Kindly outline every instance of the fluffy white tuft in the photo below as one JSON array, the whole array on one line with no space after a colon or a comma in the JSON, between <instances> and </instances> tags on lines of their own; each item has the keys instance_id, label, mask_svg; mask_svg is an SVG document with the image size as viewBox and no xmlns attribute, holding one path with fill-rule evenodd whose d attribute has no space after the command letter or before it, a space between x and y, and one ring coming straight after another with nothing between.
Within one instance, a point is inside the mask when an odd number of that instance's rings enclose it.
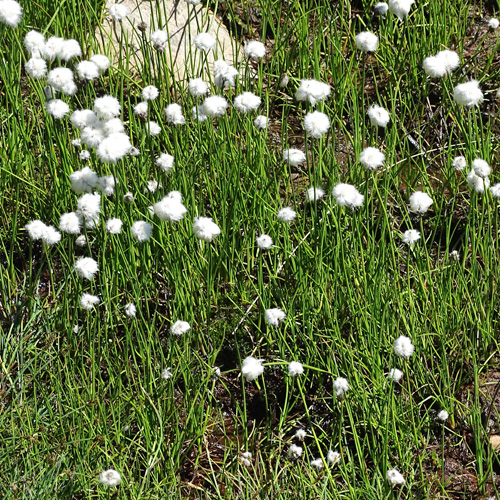
<instances>
[{"instance_id":1,"label":"fluffy white tuft","mask_svg":"<svg viewBox=\"0 0 500 500\"><path fill-rule=\"evenodd\" d=\"M356 47L360 50L364 52L373 52L377 49L378 45L378 37L374 33L367 31L358 34L355 38Z\"/></svg>"},{"instance_id":2,"label":"fluffy white tuft","mask_svg":"<svg viewBox=\"0 0 500 500\"><path fill-rule=\"evenodd\" d=\"M124 311L127 316L132 318L136 317L136 313L137 311L136 306L132 303L127 303L124 308Z\"/></svg>"},{"instance_id":3,"label":"fluffy white tuft","mask_svg":"<svg viewBox=\"0 0 500 500\"><path fill-rule=\"evenodd\" d=\"M238 71L231 65L230 65L223 60L218 60L213 63L214 78L214 82L216 86L220 88L224 88L227 86L235 86L235 78L239 75Z\"/></svg>"},{"instance_id":4,"label":"fluffy white tuft","mask_svg":"<svg viewBox=\"0 0 500 500\"><path fill-rule=\"evenodd\" d=\"M498 19L494 18L490 18L488 21L488 26L491 30L495 30L499 27L500 23Z\"/></svg>"},{"instance_id":5,"label":"fluffy white tuft","mask_svg":"<svg viewBox=\"0 0 500 500\"><path fill-rule=\"evenodd\" d=\"M37 79L44 77L47 73L47 66L46 62L42 59L37 57L30 58L25 64L25 70L28 75L32 78Z\"/></svg>"},{"instance_id":6,"label":"fluffy white tuft","mask_svg":"<svg viewBox=\"0 0 500 500\"><path fill-rule=\"evenodd\" d=\"M387 13L388 9L388 4L385 2L378 2L374 5L373 9L375 14L380 16L384 16Z\"/></svg>"},{"instance_id":7,"label":"fluffy white tuft","mask_svg":"<svg viewBox=\"0 0 500 500\"><path fill-rule=\"evenodd\" d=\"M360 153L359 160L362 165L368 170L374 170L382 166L385 159L385 154L381 152L378 148L372 147L367 147Z\"/></svg>"},{"instance_id":8,"label":"fluffy white tuft","mask_svg":"<svg viewBox=\"0 0 500 500\"><path fill-rule=\"evenodd\" d=\"M130 149L131 145L128 135L121 133L113 133L101 141L97 150L97 156L102 162L109 163L114 163L126 156Z\"/></svg>"},{"instance_id":9,"label":"fluffy white tuft","mask_svg":"<svg viewBox=\"0 0 500 500\"><path fill-rule=\"evenodd\" d=\"M401 20L405 19L408 15L410 11L411 7L415 2L415 0L389 0L388 5L389 11L396 16Z\"/></svg>"},{"instance_id":10,"label":"fluffy white tuft","mask_svg":"<svg viewBox=\"0 0 500 500\"><path fill-rule=\"evenodd\" d=\"M94 63L98 68L100 74L104 73L109 67L110 67L111 63L108 57L104 55L100 54L94 54L90 59L90 61Z\"/></svg>"},{"instance_id":11,"label":"fluffy white tuft","mask_svg":"<svg viewBox=\"0 0 500 500\"><path fill-rule=\"evenodd\" d=\"M175 125L181 125L185 124L185 119L183 115L181 105L174 103L169 105L165 108L165 112L166 118L168 123Z\"/></svg>"},{"instance_id":12,"label":"fluffy white tuft","mask_svg":"<svg viewBox=\"0 0 500 500\"><path fill-rule=\"evenodd\" d=\"M111 5L108 10L109 14L115 22L116 21L120 22L122 21L127 17L129 13L129 9L127 5L121 3L117 3Z\"/></svg>"},{"instance_id":13,"label":"fluffy white tuft","mask_svg":"<svg viewBox=\"0 0 500 500\"><path fill-rule=\"evenodd\" d=\"M148 132L152 137L156 136L160 134L162 130L161 126L156 122L154 121L150 121L146 124L146 128Z\"/></svg>"},{"instance_id":14,"label":"fluffy white tuft","mask_svg":"<svg viewBox=\"0 0 500 500\"><path fill-rule=\"evenodd\" d=\"M472 162L472 168L473 168L476 175L484 179L484 178L488 177L491 173L491 168L485 160L478 158Z\"/></svg>"},{"instance_id":15,"label":"fluffy white tuft","mask_svg":"<svg viewBox=\"0 0 500 500\"><path fill-rule=\"evenodd\" d=\"M242 94L237 96L234 101L234 105L237 110L244 113L247 113L257 109L261 103L261 98L257 96L251 92L245 92Z\"/></svg>"},{"instance_id":16,"label":"fluffy white tuft","mask_svg":"<svg viewBox=\"0 0 500 500\"><path fill-rule=\"evenodd\" d=\"M94 306L100 303L100 301L99 297L87 293L83 293L80 302L81 307L86 310L90 310L94 308Z\"/></svg>"},{"instance_id":17,"label":"fluffy white tuft","mask_svg":"<svg viewBox=\"0 0 500 500\"><path fill-rule=\"evenodd\" d=\"M43 58L49 61L54 61L58 57L64 43L64 39L59 37L50 37L46 42L43 51Z\"/></svg>"},{"instance_id":18,"label":"fluffy white tuft","mask_svg":"<svg viewBox=\"0 0 500 500\"><path fill-rule=\"evenodd\" d=\"M401 485L405 483L405 480L401 473L396 469L391 469L387 471L386 477L388 482L392 485Z\"/></svg>"},{"instance_id":19,"label":"fluffy white tuft","mask_svg":"<svg viewBox=\"0 0 500 500\"><path fill-rule=\"evenodd\" d=\"M146 117L146 116L148 112L148 103L146 102L141 102L136 105L135 105L133 109L134 113L135 114L141 117Z\"/></svg>"},{"instance_id":20,"label":"fluffy white tuft","mask_svg":"<svg viewBox=\"0 0 500 500\"><path fill-rule=\"evenodd\" d=\"M193 225L193 231L196 236L201 240L205 241L210 242L219 235L221 231L217 224L213 222L212 218L202 217L195 217Z\"/></svg>"},{"instance_id":21,"label":"fluffy white tuft","mask_svg":"<svg viewBox=\"0 0 500 500\"><path fill-rule=\"evenodd\" d=\"M174 157L168 154L164 153L160 155L160 157L154 163L164 171L168 173L174 166Z\"/></svg>"},{"instance_id":22,"label":"fluffy white tuft","mask_svg":"<svg viewBox=\"0 0 500 500\"><path fill-rule=\"evenodd\" d=\"M95 277L95 275L98 271L98 263L93 259L89 257L80 257L76 262L74 267L76 271L79 276L86 279L91 280Z\"/></svg>"},{"instance_id":23,"label":"fluffy white tuft","mask_svg":"<svg viewBox=\"0 0 500 500\"><path fill-rule=\"evenodd\" d=\"M192 119L194 120L198 120L199 122L203 122L208 119L204 112L203 107L204 106L198 105L194 105L192 109Z\"/></svg>"},{"instance_id":24,"label":"fluffy white tuft","mask_svg":"<svg viewBox=\"0 0 500 500\"><path fill-rule=\"evenodd\" d=\"M268 117L267 117L263 115L258 115L254 120L254 122L253 122L256 128L261 129L266 129L268 126L269 121Z\"/></svg>"},{"instance_id":25,"label":"fluffy white tuft","mask_svg":"<svg viewBox=\"0 0 500 500\"><path fill-rule=\"evenodd\" d=\"M205 99L202 106L203 111L206 116L210 118L225 116L224 115L228 106L228 103L226 99L220 96L210 96Z\"/></svg>"},{"instance_id":26,"label":"fluffy white tuft","mask_svg":"<svg viewBox=\"0 0 500 500\"><path fill-rule=\"evenodd\" d=\"M121 231L123 224L123 223L120 219L116 218L111 218L113 219L108 219L106 222L106 229L109 234L119 234Z\"/></svg>"},{"instance_id":27,"label":"fluffy white tuft","mask_svg":"<svg viewBox=\"0 0 500 500\"><path fill-rule=\"evenodd\" d=\"M436 418L443 423L447 421L449 417L449 413L445 410L443 408L438 414Z\"/></svg>"},{"instance_id":28,"label":"fluffy white tuft","mask_svg":"<svg viewBox=\"0 0 500 500\"><path fill-rule=\"evenodd\" d=\"M186 207L182 204L180 200L174 197L168 195L160 201L154 204L153 207L154 212L162 221L177 222L183 218L187 211Z\"/></svg>"},{"instance_id":29,"label":"fluffy white tuft","mask_svg":"<svg viewBox=\"0 0 500 500\"><path fill-rule=\"evenodd\" d=\"M56 119L60 119L64 117L69 113L70 109L68 104L63 101L59 99L53 99L45 103L46 112Z\"/></svg>"},{"instance_id":30,"label":"fluffy white tuft","mask_svg":"<svg viewBox=\"0 0 500 500\"><path fill-rule=\"evenodd\" d=\"M195 37L194 41L195 47L204 52L207 52L216 46L216 41L210 34L206 33L200 33Z\"/></svg>"},{"instance_id":31,"label":"fluffy white tuft","mask_svg":"<svg viewBox=\"0 0 500 500\"><path fill-rule=\"evenodd\" d=\"M289 223L295 220L297 214L296 213L291 207L285 207L281 209L280 209L277 215L278 220Z\"/></svg>"},{"instance_id":32,"label":"fluffy white tuft","mask_svg":"<svg viewBox=\"0 0 500 500\"><path fill-rule=\"evenodd\" d=\"M295 94L296 100L301 101L307 101L314 107L318 102L322 101L331 94L331 88L328 84L312 79L309 80L305 79L300 81L300 85Z\"/></svg>"},{"instance_id":33,"label":"fluffy white tuft","mask_svg":"<svg viewBox=\"0 0 500 500\"><path fill-rule=\"evenodd\" d=\"M94 111L87 109L83 109L81 110L75 110L70 117L71 123L77 128L81 130L88 126L93 127L97 126L99 122L98 118Z\"/></svg>"},{"instance_id":34,"label":"fluffy white tuft","mask_svg":"<svg viewBox=\"0 0 500 500\"><path fill-rule=\"evenodd\" d=\"M273 242L272 238L268 235L266 234L262 234L256 238L256 243L258 247L259 248L263 250L267 250L273 247Z\"/></svg>"},{"instance_id":35,"label":"fluffy white tuft","mask_svg":"<svg viewBox=\"0 0 500 500\"><path fill-rule=\"evenodd\" d=\"M358 190L353 186L349 184L342 183L338 183L332 190L332 194L336 202L340 206L346 206L352 209L358 208L363 205L364 199L364 195L360 194Z\"/></svg>"},{"instance_id":36,"label":"fluffy white tuft","mask_svg":"<svg viewBox=\"0 0 500 500\"><path fill-rule=\"evenodd\" d=\"M25 226L25 228L28 232L29 237L33 240L38 240L42 239L47 227L42 221L38 220L33 220Z\"/></svg>"},{"instance_id":37,"label":"fluffy white tuft","mask_svg":"<svg viewBox=\"0 0 500 500\"><path fill-rule=\"evenodd\" d=\"M333 387L335 391L337 397L339 398L343 397L345 393L349 390L349 386L350 387L348 382L345 378L341 377L337 377L334 381L333 383Z\"/></svg>"},{"instance_id":38,"label":"fluffy white tuft","mask_svg":"<svg viewBox=\"0 0 500 500\"><path fill-rule=\"evenodd\" d=\"M156 30L150 35L150 39L155 49L156 50L160 52L164 50L169 38L168 34L166 31L162 30Z\"/></svg>"},{"instance_id":39,"label":"fluffy white tuft","mask_svg":"<svg viewBox=\"0 0 500 500\"><path fill-rule=\"evenodd\" d=\"M471 169L467 177L467 181L470 188L479 193L484 192L490 185L490 181L488 177L484 178L481 177L476 174L474 169Z\"/></svg>"},{"instance_id":40,"label":"fluffy white tuft","mask_svg":"<svg viewBox=\"0 0 500 500\"><path fill-rule=\"evenodd\" d=\"M44 53L45 43L45 38L43 34L35 30L31 30L25 35L24 40L24 45L31 58L42 58Z\"/></svg>"},{"instance_id":41,"label":"fluffy white tuft","mask_svg":"<svg viewBox=\"0 0 500 500\"><path fill-rule=\"evenodd\" d=\"M304 373L304 368L301 362L293 361L289 363L288 368L288 372L290 376L294 377L300 375Z\"/></svg>"},{"instance_id":42,"label":"fluffy white tuft","mask_svg":"<svg viewBox=\"0 0 500 500\"><path fill-rule=\"evenodd\" d=\"M297 459L301 456L303 451L302 447L299 446L295 444L291 444L288 450L287 455L289 458L293 459Z\"/></svg>"},{"instance_id":43,"label":"fluffy white tuft","mask_svg":"<svg viewBox=\"0 0 500 500\"><path fill-rule=\"evenodd\" d=\"M286 318L286 314L285 313L282 309L278 308L270 308L272 309L267 309L265 312L265 322L270 325L274 327L278 327L282 321Z\"/></svg>"},{"instance_id":44,"label":"fluffy white tuft","mask_svg":"<svg viewBox=\"0 0 500 500\"><path fill-rule=\"evenodd\" d=\"M241 371L243 377L248 381L252 381L256 379L263 374L264 370L263 361L262 359L257 359L251 356L247 356L243 361Z\"/></svg>"},{"instance_id":45,"label":"fluffy white tuft","mask_svg":"<svg viewBox=\"0 0 500 500\"><path fill-rule=\"evenodd\" d=\"M403 376L403 372L400 370L396 368L392 368L389 372L388 374L388 378L391 380L392 380L397 383L399 383Z\"/></svg>"},{"instance_id":46,"label":"fluffy white tuft","mask_svg":"<svg viewBox=\"0 0 500 500\"><path fill-rule=\"evenodd\" d=\"M99 77L99 69L95 63L91 61L82 61L76 65L76 71L80 79L84 80L89 81L93 80Z\"/></svg>"},{"instance_id":47,"label":"fluffy white tuft","mask_svg":"<svg viewBox=\"0 0 500 500\"><path fill-rule=\"evenodd\" d=\"M200 97L204 95L208 92L208 85L201 78L197 78L195 79L191 79L189 82L188 87L190 94L194 97Z\"/></svg>"},{"instance_id":48,"label":"fluffy white tuft","mask_svg":"<svg viewBox=\"0 0 500 500\"><path fill-rule=\"evenodd\" d=\"M109 120L119 116L121 112L121 106L117 98L109 95L105 95L105 96L95 99L94 104L94 111L99 119L105 120Z\"/></svg>"},{"instance_id":49,"label":"fluffy white tuft","mask_svg":"<svg viewBox=\"0 0 500 500\"><path fill-rule=\"evenodd\" d=\"M17 27L20 22L22 18L22 9L21 5L17 2L13 0L2 0L0 3L0 22L1 22L12 28Z\"/></svg>"},{"instance_id":50,"label":"fluffy white tuft","mask_svg":"<svg viewBox=\"0 0 500 500\"><path fill-rule=\"evenodd\" d=\"M312 187L307 189L306 194L306 200L310 202L314 202L319 200L323 198L325 194L325 192L322 188L318 187Z\"/></svg>"},{"instance_id":51,"label":"fluffy white tuft","mask_svg":"<svg viewBox=\"0 0 500 500\"><path fill-rule=\"evenodd\" d=\"M62 91L65 86L69 83L74 82L74 76L72 71L69 68L59 67L50 71L47 76L47 83L53 88L58 91Z\"/></svg>"},{"instance_id":52,"label":"fluffy white tuft","mask_svg":"<svg viewBox=\"0 0 500 500\"><path fill-rule=\"evenodd\" d=\"M461 156L458 156L454 158L452 162L452 165L456 171L460 171L465 169L467 165L467 163L465 157Z\"/></svg>"},{"instance_id":53,"label":"fluffy white tuft","mask_svg":"<svg viewBox=\"0 0 500 500\"><path fill-rule=\"evenodd\" d=\"M95 226L99 218L101 197L99 194L96 193L92 194L88 193L83 195L78 199L77 204L77 209L76 214L80 217L85 221L86 226L91 228Z\"/></svg>"},{"instance_id":54,"label":"fluffy white tuft","mask_svg":"<svg viewBox=\"0 0 500 500\"><path fill-rule=\"evenodd\" d=\"M387 110L380 106L375 104L370 107L367 112L370 122L372 126L378 126L384 128L387 126L390 120L390 116Z\"/></svg>"},{"instance_id":55,"label":"fluffy white tuft","mask_svg":"<svg viewBox=\"0 0 500 500\"><path fill-rule=\"evenodd\" d=\"M60 231L70 234L79 234L81 229L81 222L79 216L75 212L72 212L63 214L60 218L59 227Z\"/></svg>"},{"instance_id":56,"label":"fluffy white tuft","mask_svg":"<svg viewBox=\"0 0 500 500\"><path fill-rule=\"evenodd\" d=\"M405 231L402 236L402 241L406 244L410 245L410 246L417 242L420 238L420 233L419 231L414 229L410 229Z\"/></svg>"},{"instance_id":57,"label":"fluffy white tuft","mask_svg":"<svg viewBox=\"0 0 500 500\"><path fill-rule=\"evenodd\" d=\"M327 132L330 127L330 121L327 115L318 111L307 113L304 119L304 129L311 137L316 138L320 138Z\"/></svg>"},{"instance_id":58,"label":"fluffy white tuft","mask_svg":"<svg viewBox=\"0 0 500 500\"><path fill-rule=\"evenodd\" d=\"M61 60L65 61L69 61L75 57L81 57L82 53L80 45L77 40L72 39L64 40L61 44L60 48L58 52L58 56Z\"/></svg>"},{"instance_id":59,"label":"fluffy white tuft","mask_svg":"<svg viewBox=\"0 0 500 500\"><path fill-rule=\"evenodd\" d=\"M170 331L173 334L178 336L183 334L189 331L191 328L190 324L186 321L178 320L171 326Z\"/></svg>"},{"instance_id":60,"label":"fluffy white tuft","mask_svg":"<svg viewBox=\"0 0 500 500\"><path fill-rule=\"evenodd\" d=\"M145 87L142 91L141 95L144 100L147 101L153 100L157 98L159 94L158 88L152 85L150 85Z\"/></svg>"},{"instance_id":61,"label":"fluffy white tuft","mask_svg":"<svg viewBox=\"0 0 500 500\"><path fill-rule=\"evenodd\" d=\"M471 81L457 85L454 89L454 99L457 104L463 106L470 107L475 106L482 102L484 97L482 92L479 87L479 83L475 80L471 80Z\"/></svg>"},{"instance_id":62,"label":"fluffy white tuft","mask_svg":"<svg viewBox=\"0 0 500 500\"><path fill-rule=\"evenodd\" d=\"M304 152L295 148L291 148L283 151L283 161L287 162L292 166L297 166L305 162L306 156Z\"/></svg>"},{"instance_id":63,"label":"fluffy white tuft","mask_svg":"<svg viewBox=\"0 0 500 500\"><path fill-rule=\"evenodd\" d=\"M410 207L411 210L419 214L423 214L427 212L433 203L432 199L428 194L421 191L417 191L411 195L409 199Z\"/></svg>"},{"instance_id":64,"label":"fluffy white tuft","mask_svg":"<svg viewBox=\"0 0 500 500\"><path fill-rule=\"evenodd\" d=\"M394 351L396 355L405 358L411 357L414 351L414 347L411 341L411 339L405 336L401 335L401 336L397 338L394 342Z\"/></svg>"},{"instance_id":65,"label":"fluffy white tuft","mask_svg":"<svg viewBox=\"0 0 500 500\"><path fill-rule=\"evenodd\" d=\"M266 52L265 46L262 42L256 41L249 41L244 47L244 51L245 55L249 58L260 59L264 57Z\"/></svg>"},{"instance_id":66,"label":"fluffy white tuft","mask_svg":"<svg viewBox=\"0 0 500 500\"><path fill-rule=\"evenodd\" d=\"M331 450L329 450L327 454L327 460L330 465L334 466L340 460L341 456L339 452Z\"/></svg>"},{"instance_id":67,"label":"fluffy white tuft","mask_svg":"<svg viewBox=\"0 0 500 500\"><path fill-rule=\"evenodd\" d=\"M121 481L121 475L117 471L113 469L109 469L109 470L102 472L99 477L100 482L106 486L110 487L119 485ZM121 6L117 4L109 8L116 6Z\"/></svg>"},{"instance_id":68,"label":"fluffy white tuft","mask_svg":"<svg viewBox=\"0 0 500 500\"><path fill-rule=\"evenodd\" d=\"M500 198L500 183L497 183L490 188L490 190L492 197L496 199Z\"/></svg>"},{"instance_id":69,"label":"fluffy white tuft","mask_svg":"<svg viewBox=\"0 0 500 500\"><path fill-rule=\"evenodd\" d=\"M148 223L144 221L135 221L131 228L131 232L134 238L135 238L140 242L144 242L149 240L152 234L153 226Z\"/></svg>"}]
</instances>

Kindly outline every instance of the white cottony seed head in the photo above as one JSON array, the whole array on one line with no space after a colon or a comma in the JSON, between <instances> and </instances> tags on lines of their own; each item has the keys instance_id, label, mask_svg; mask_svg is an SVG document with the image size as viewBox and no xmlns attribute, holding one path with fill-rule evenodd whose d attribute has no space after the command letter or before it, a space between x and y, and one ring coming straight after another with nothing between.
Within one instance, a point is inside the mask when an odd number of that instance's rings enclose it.
<instances>
[{"instance_id":1,"label":"white cottony seed head","mask_svg":"<svg viewBox=\"0 0 500 500\"><path fill-rule=\"evenodd\" d=\"M265 47L263 43L258 41L249 41L244 47L244 51L245 55L249 58L260 59L264 57L266 51Z\"/></svg>"},{"instance_id":2,"label":"white cottony seed head","mask_svg":"<svg viewBox=\"0 0 500 500\"><path fill-rule=\"evenodd\" d=\"M78 275L83 278L90 280L92 280L98 271L98 266L97 262L93 259L89 257L80 257L75 263L75 269Z\"/></svg>"},{"instance_id":3,"label":"white cottony seed head","mask_svg":"<svg viewBox=\"0 0 500 500\"><path fill-rule=\"evenodd\" d=\"M301 362L293 361L289 363L288 368L288 372L290 376L294 377L300 375L304 373L304 368Z\"/></svg>"},{"instance_id":4,"label":"white cottony seed head","mask_svg":"<svg viewBox=\"0 0 500 500\"><path fill-rule=\"evenodd\" d=\"M452 162L452 165L456 171L460 171L466 168L467 165L465 157L461 156L458 156L454 158Z\"/></svg>"},{"instance_id":5,"label":"white cottony seed head","mask_svg":"<svg viewBox=\"0 0 500 500\"><path fill-rule=\"evenodd\" d=\"M444 423L445 422L447 421L449 417L449 413L445 410L444 409L440 411L437 416L437 420L438 420Z\"/></svg>"},{"instance_id":6,"label":"white cottony seed head","mask_svg":"<svg viewBox=\"0 0 500 500\"><path fill-rule=\"evenodd\" d=\"M100 482L106 486L110 487L119 485L121 481L121 476L116 470L110 469L109 470L102 472L99 477Z\"/></svg>"},{"instance_id":7,"label":"white cottony seed head","mask_svg":"<svg viewBox=\"0 0 500 500\"><path fill-rule=\"evenodd\" d=\"M190 325L187 321L178 320L171 326L170 331L172 334L180 336L181 335L187 332L191 329Z\"/></svg>"},{"instance_id":8,"label":"white cottony seed head","mask_svg":"<svg viewBox=\"0 0 500 500\"><path fill-rule=\"evenodd\" d=\"M299 446L295 444L291 444L288 450L287 454L289 458L293 459L297 459L301 456L303 451L302 447Z\"/></svg>"},{"instance_id":9,"label":"white cottony seed head","mask_svg":"<svg viewBox=\"0 0 500 500\"><path fill-rule=\"evenodd\" d=\"M387 126L390 120L390 116L387 110L377 105L372 105L368 110L367 114L370 120L371 126L378 126L384 128Z\"/></svg>"},{"instance_id":10,"label":"white cottony seed head","mask_svg":"<svg viewBox=\"0 0 500 500\"><path fill-rule=\"evenodd\" d=\"M347 391L348 391L350 386L348 382L345 378L341 377L337 377L333 383L333 387L338 398L342 398Z\"/></svg>"},{"instance_id":11,"label":"white cottony seed head","mask_svg":"<svg viewBox=\"0 0 500 500\"><path fill-rule=\"evenodd\" d=\"M475 80L471 80L471 81L457 85L454 90L454 99L457 104L462 106L471 107L475 106L481 103L484 97L482 92L479 87L479 83Z\"/></svg>"},{"instance_id":12,"label":"white cottony seed head","mask_svg":"<svg viewBox=\"0 0 500 500\"><path fill-rule=\"evenodd\" d=\"M343 183L339 183L332 189L332 194L336 202L340 206L344 206L354 209L362 206L364 200L364 196L352 185Z\"/></svg>"},{"instance_id":13,"label":"white cottony seed head","mask_svg":"<svg viewBox=\"0 0 500 500\"><path fill-rule=\"evenodd\" d=\"M306 80L301 80L300 85L295 94L296 100L301 101L307 101L314 107L317 103L326 99L330 95L331 91L331 87L327 84L313 79L309 80L305 79Z\"/></svg>"},{"instance_id":14,"label":"white cottony seed head","mask_svg":"<svg viewBox=\"0 0 500 500\"><path fill-rule=\"evenodd\" d=\"M401 473L396 469L392 469L387 471L386 477L388 482L392 485L401 485L405 483L405 480Z\"/></svg>"},{"instance_id":15,"label":"white cottony seed head","mask_svg":"<svg viewBox=\"0 0 500 500\"><path fill-rule=\"evenodd\" d=\"M211 218L203 217L195 217L193 225L193 231L196 236L201 240L205 241L210 242L218 236L222 232L218 226Z\"/></svg>"},{"instance_id":16,"label":"white cottony seed head","mask_svg":"<svg viewBox=\"0 0 500 500\"><path fill-rule=\"evenodd\" d=\"M377 49L378 45L378 37L374 34L368 31L359 33L355 38L356 46L360 51L366 52L373 52Z\"/></svg>"},{"instance_id":17,"label":"white cottony seed head","mask_svg":"<svg viewBox=\"0 0 500 500\"><path fill-rule=\"evenodd\" d=\"M396 339L394 343L394 350L395 354L401 357L406 358L410 358L414 352L414 347L411 341L411 339L402 335Z\"/></svg>"},{"instance_id":18,"label":"white cottony seed head","mask_svg":"<svg viewBox=\"0 0 500 500\"><path fill-rule=\"evenodd\" d=\"M265 234L262 234L256 238L256 243L258 247L259 248L263 250L267 250L273 247L273 241L270 236Z\"/></svg>"},{"instance_id":19,"label":"white cottony seed head","mask_svg":"<svg viewBox=\"0 0 500 500\"><path fill-rule=\"evenodd\" d=\"M400 370L396 368L392 368L389 372L388 375L388 379L392 380L397 383L399 383L403 376L403 372Z\"/></svg>"},{"instance_id":20,"label":"white cottony seed head","mask_svg":"<svg viewBox=\"0 0 500 500\"><path fill-rule=\"evenodd\" d=\"M385 154L381 152L378 148L372 147L367 147L360 153L359 160L362 165L368 170L374 170L382 166L385 159Z\"/></svg>"},{"instance_id":21,"label":"white cottony seed head","mask_svg":"<svg viewBox=\"0 0 500 500\"><path fill-rule=\"evenodd\" d=\"M284 311L279 308L270 308L272 309L267 309L265 312L265 322L270 325L276 327L278 327L281 322L286 318L286 315Z\"/></svg>"},{"instance_id":22,"label":"white cottony seed head","mask_svg":"<svg viewBox=\"0 0 500 500\"><path fill-rule=\"evenodd\" d=\"M251 356L249 356L243 360L241 371L243 377L248 381L252 381L256 379L263 374L264 370L263 361L262 359L257 359Z\"/></svg>"},{"instance_id":23,"label":"white cottony seed head","mask_svg":"<svg viewBox=\"0 0 500 500\"><path fill-rule=\"evenodd\" d=\"M426 213L433 203L432 198L428 194L421 191L417 191L410 196L409 201L411 210L419 214L423 214Z\"/></svg>"},{"instance_id":24,"label":"white cottony seed head","mask_svg":"<svg viewBox=\"0 0 500 500\"><path fill-rule=\"evenodd\" d=\"M420 238L420 232L417 230L411 229L405 231L402 236L402 241L406 244L410 245L410 246L417 242Z\"/></svg>"},{"instance_id":25,"label":"white cottony seed head","mask_svg":"<svg viewBox=\"0 0 500 500\"><path fill-rule=\"evenodd\" d=\"M289 223L295 220L297 214L296 213L291 207L285 207L281 209L280 209L277 215L277 217L280 221Z\"/></svg>"},{"instance_id":26,"label":"white cottony seed head","mask_svg":"<svg viewBox=\"0 0 500 500\"><path fill-rule=\"evenodd\" d=\"M297 166L305 162L306 156L304 152L298 149L291 148L283 151L283 161L287 162L292 166Z\"/></svg>"}]
</instances>

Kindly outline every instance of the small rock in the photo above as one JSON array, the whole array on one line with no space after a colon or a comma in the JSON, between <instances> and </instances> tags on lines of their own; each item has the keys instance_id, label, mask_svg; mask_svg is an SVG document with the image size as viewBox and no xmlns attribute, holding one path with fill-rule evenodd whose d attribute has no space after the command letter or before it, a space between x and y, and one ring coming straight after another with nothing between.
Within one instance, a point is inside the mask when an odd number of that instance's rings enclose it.
<instances>
[{"instance_id":1,"label":"small rock","mask_svg":"<svg viewBox=\"0 0 500 500\"><path fill-rule=\"evenodd\" d=\"M176 79L180 79L204 76L209 68L204 68L204 74L199 73L201 61L205 59L194 46L193 40L198 33L207 32L218 41L216 46L208 52L206 58L211 69L214 60L222 59L231 64L235 63L235 50L238 43L232 39L224 25L202 3L195 6L187 4L186 0L160 0L153 2L149 0L125 0L121 3L129 8L129 15L121 22L113 21L111 17L106 14L102 25L97 28L96 36L101 49L116 65L120 56L130 52L130 65L134 67L144 59L141 47L145 42L152 55L155 49L150 41L150 34L157 30L165 30L168 34L168 41L165 53L169 61L169 66L172 70ZM107 0L105 9L107 14L109 6L116 3L116 0ZM128 46L119 50L123 39ZM155 56L150 60L156 60Z\"/></svg>"},{"instance_id":2,"label":"small rock","mask_svg":"<svg viewBox=\"0 0 500 500\"><path fill-rule=\"evenodd\" d=\"M492 449L497 452L500 450L500 435L491 435L489 438Z\"/></svg>"}]
</instances>

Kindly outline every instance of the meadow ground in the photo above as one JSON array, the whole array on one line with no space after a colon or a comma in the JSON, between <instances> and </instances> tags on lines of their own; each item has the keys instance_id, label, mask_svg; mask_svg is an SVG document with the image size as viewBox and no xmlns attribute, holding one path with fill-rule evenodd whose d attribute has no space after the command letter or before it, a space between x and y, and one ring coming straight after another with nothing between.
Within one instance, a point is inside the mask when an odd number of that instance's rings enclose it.
<instances>
[{"instance_id":1,"label":"meadow ground","mask_svg":"<svg viewBox=\"0 0 500 500\"><path fill-rule=\"evenodd\" d=\"M22 19L13 0L0 0L0 259L0 495L2 499L314 499L498 498L500 483L500 405L498 253L500 180L498 165L500 62L497 2L392 0L390 12L380 15L374 1L272 0L209 2L235 39L236 71L220 63L192 75L193 61L203 61L212 41L202 37L192 47L185 79L171 77L168 38L142 32L138 59L123 40L121 57L107 68L95 32L106 13L102 1L22 2ZM156 30L166 12L158 10Z\"/></svg>"}]
</instances>

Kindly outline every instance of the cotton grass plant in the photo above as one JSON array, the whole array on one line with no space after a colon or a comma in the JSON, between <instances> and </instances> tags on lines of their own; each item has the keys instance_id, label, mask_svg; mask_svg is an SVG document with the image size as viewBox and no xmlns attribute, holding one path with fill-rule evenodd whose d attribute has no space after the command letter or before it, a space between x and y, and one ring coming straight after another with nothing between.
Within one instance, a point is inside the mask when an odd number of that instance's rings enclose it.
<instances>
[{"instance_id":1,"label":"cotton grass plant","mask_svg":"<svg viewBox=\"0 0 500 500\"><path fill-rule=\"evenodd\" d=\"M481 393L497 360L498 197L496 92L498 87L497 37L469 2L419 3L392 0L385 10L362 1L356 16L345 2L257 2L261 20L256 24L234 3L209 4L227 21L240 49L238 60L223 62L176 79L168 65L168 35L140 36L140 59L122 38L119 61L107 59L94 35L102 16L103 2L82 5L21 2L22 18L0 0L1 77L1 205L0 392L3 451L0 455L1 498L252 498L266 490L271 497L368 498L454 497L444 461L451 448L464 447L473 458L464 464L484 495L496 495L493 473L499 462L488 444ZM426 59L449 49L458 55L460 63L437 78ZM62 40L73 40L62 53L25 66L43 44L32 29L51 41L51 54ZM194 32L190 61L205 61L212 41ZM152 32L164 29L165 11L154 10ZM117 24L128 22L120 3L109 12ZM482 11L485 20L498 13Z\"/></svg>"}]
</instances>

